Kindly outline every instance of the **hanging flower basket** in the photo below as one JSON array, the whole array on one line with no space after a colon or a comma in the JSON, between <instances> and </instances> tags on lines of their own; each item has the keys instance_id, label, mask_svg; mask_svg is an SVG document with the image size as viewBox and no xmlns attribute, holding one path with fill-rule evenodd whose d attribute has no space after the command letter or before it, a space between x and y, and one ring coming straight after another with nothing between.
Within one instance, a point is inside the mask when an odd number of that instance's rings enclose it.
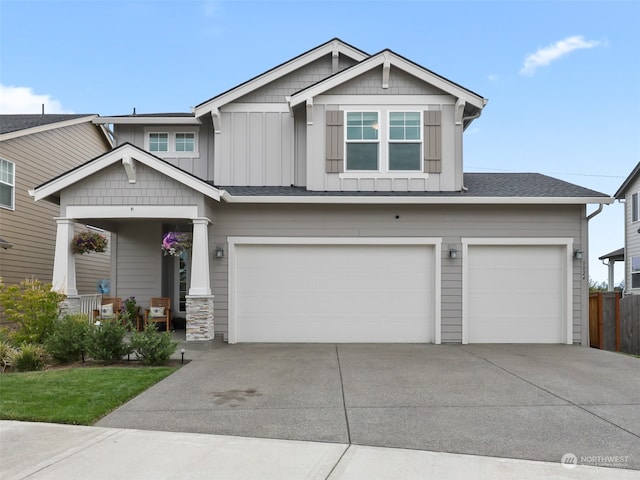
<instances>
[{"instance_id":1,"label":"hanging flower basket","mask_svg":"<svg viewBox=\"0 0 640 480\"><path fill-rule=\"evenodd\" d=\"M71 244L71 249L74 254L83 254L93 252L101 253L105 252L108 242L107 238L105 236L95 232L86 231L76 234L73 238Z\"/></svg>"},{"instance_id":2,"label":"hanging flower basket","mask_svg":"<svg viewBox=\"0 0 640 480\"><path fill-rule=\"evenodd\" d=\"M163 236L161 247L164 255L169 255L177 257L181 255L181 253L191 248L192 243L191 240L191 235L187 233L177 232L169 232Z\"/></svg>"}]
</instances>

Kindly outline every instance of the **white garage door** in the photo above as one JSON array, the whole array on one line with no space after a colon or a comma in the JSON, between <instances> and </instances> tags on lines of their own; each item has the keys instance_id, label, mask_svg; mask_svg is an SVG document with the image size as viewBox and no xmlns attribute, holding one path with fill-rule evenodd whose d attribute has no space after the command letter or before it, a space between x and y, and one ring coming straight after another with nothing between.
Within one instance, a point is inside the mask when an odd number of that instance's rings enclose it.
<instances>
[{"instance_id":1,"label":"white garage door","mask_svg":"<svg viewBox=\"0 0 640 480\"><path fill-rule=\"evenodd\" d=\"M236 342L432 342L434 333L434 246L424 245L241 245L235 249L235 327Z\"/></svg>"},{"instance_id":2,"label":"white garage door","mask_svg":"<svg viewBox=\"0 0 640 480\"><path fill-rule=\"evenodd\" d=\"M469 245L467 259L468 288L466 312L468 343L563 343L566 289L565 263L566 247L555 246L503 245L495 246Z\"/></svg>"}]
</instances>

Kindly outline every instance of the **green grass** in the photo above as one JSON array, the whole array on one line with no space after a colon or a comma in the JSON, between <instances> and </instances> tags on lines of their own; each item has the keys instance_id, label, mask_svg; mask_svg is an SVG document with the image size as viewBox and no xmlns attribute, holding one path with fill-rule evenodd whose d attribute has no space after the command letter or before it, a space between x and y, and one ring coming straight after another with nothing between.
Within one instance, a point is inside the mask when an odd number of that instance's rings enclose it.
<instances>
[{"instance_id":1,"label":"green grass","mask_svg":"<svg viewBox=\"0 0 640 480\"><path fill-rule=\"evenodd\" d=\"M0 419L86 425L91 425L105 415L175 371L173 367L124 368L120 367L105 367L103 368L78 368L22 373L5 373L0 375Z\"/></svg>"}]
</instances>

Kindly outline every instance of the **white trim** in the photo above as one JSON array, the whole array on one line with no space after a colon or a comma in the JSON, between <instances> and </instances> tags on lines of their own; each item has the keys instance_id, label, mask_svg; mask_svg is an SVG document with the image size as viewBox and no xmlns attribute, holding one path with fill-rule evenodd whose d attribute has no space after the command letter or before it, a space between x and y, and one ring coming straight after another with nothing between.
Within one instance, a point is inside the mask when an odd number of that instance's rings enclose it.
<instances>
[{"instance_id":1,"label":"white trim","mask_svg":"<svg viewBox=\"0 0 640 480\"><path fill-rule=\"evenodd\" d=\"M46 183L28 192L37 201L46 198L83 179L88 177L117 162L121 161L123 157L129 156L141 163L215 200L220 201L220 191L216 188L166 162L160 160L155 156L128 143L121 146Z\"/></svg>"},{"instance_id":2,"label":"white trim","mask_svg":"<svg viewBox=\"0 0 640 480\"><path fill-rule=\"evenodd\" d=\"M37 126L3 134L0 134L0 141L8 140L24 136L42 132L55 129L62 128L79 124L89 122L98 117L97 115L89 115L73 119L49 123L45 125Z\"/></svg>"},{"instance_id":3,"label":"white trim","mask_svg":"<svg viewBox=\"0 0 640 480\"><path fill-rule=\"evenodd\" d=\"M71 205L66 207L64 214L67 218L79 219L88 218L96 219L129 218L161 218L192 219L199 218L198 209L196 205L188 206L154 205Z\"/></svg>"},{"instance_id":4,"label":"white trim","mask_svg":"<svg viewBox=\"0 0 640 480\"><path fill-rule=\"evenodd\" d=\"M456 101L455 97L450 95L368 95L321 94L315 97L314 104L349 105L366 105L370 107L374 105L392 105L401 108L429 110L431 106L431 110L440 110L440 105L454 105Z\"/></svg>"},{"instance_id":5,"label":"white trim","mask_svg":"<svg viewBox=\"0 0 640 480\"><path fill-rule=\"evenodd\" d=\"M474 204L478 205L491 204L530 204L555 205L610 204L615 200L610 197L470 197L465 197L463 193L458 196L359 196L340 195L306 196L262 196L258 195L252 196L232 195L224 190L220 190L221 198L228 203L253 203L282 204L396 204L400 205L409 204L435 204L439 205L456 204Z\"/></svg>"},{"instance_id":6,"label":"white trim","mask_svg":"<svg viewBox=\"0 0 640 480\"><path fill-rule=\"evenodd\" d=\"M181 127L164 127L162 128L144 127L144 149L152 154L161 158L197 158L200 156L199 151L199 128ZM176 151L176 138L177 134L193 134L194 138L194 151ZM150 134L167 134L167 151L152 151L150 148Z\"/></svg>"},{"instance_id":7,"label":"white trim","mask_svg":"<svg viewBox=\"0 0 640 480\"><path fill-rule=\"evenodd\" d=\"M11 205L9 206L4 205L0 204L0 208L11 211L15 211L16 207L15 197L16 185L16 163L12 161L5 158L0 157L0 161L3 161L13 166L12 173L13 183L11 184L6 182L2 182L0 178L0 183L10 186L11 190Z\"/></svg>"},{"instance_id":8,"label":"white trim","mask_svg":"<svg viewBox=\"0 0 640 480\"><path fill-rule=\"evenodd\" d=\"M564 267L565 277L564 307L565 323L563 334L563 343L573 344L573 242L573 238L463 238L461 239L462 247L462 344L468 344L469 314L468 302L469 288L469 277L468 264L469 246L487 245L492 246L508 245L551 246L565 247L565 263Z\"/></svg>"},{"instance_id":9,"label":"white trim","mask_svg":"<svg viewBox=\"0 0 640 480\"><path fill-rule=\"evenodd\" d=\"M357 61L361 61L367 57L367 55L339 41L331 41L301 55L262 74L226 92L203 103L195 108L195 114L197 118L209 112L214 108L218 108L231 102L253 91L316 60L337 50L339 52Z\"/></svg>"},{"instance_id":10,"label":"white trim","mask_svg":"<svg viewBox=\"0 0 640 480\"><path fill-rule=\"evenodd\" d=\"M482 109L486 103L485 99L439 76L400 57L390 50L385 50L361 62L354 66L317 83L301 92L292 95L290 103L292 107L301 103L309 97L314 97L332 89L385 63L388 57L391 65L412 75L456 97L461 98L477 108Z\"/></svg>"},{"instance_id":11,"label":"white trim","mask_svg":"<svg viewBox=\"0 0 640 480\"><path fill-rule=\"evenodd\" d=\"M122 124L145 125L201 125L201 121L197 118L193 117L174 117L160 116L156 117L144 116L129 116L123 117L116 116L112 117L97 117L91 121L95 124Z\"/></svg>"},{"instance_id":12,"label":"white trim","mask_svg":"<svg viewBox=\"0 0 640 480\"><path fill-rule=\"evenodd\" d=\"M356 110L344 109L343 133L344 145L343 144L344 154L344 173L358 174L362 173L369 174L378 174L382 173L382 130L381 126L382 122L382 116L381 111L377 110L366 109L360 110ZM348 169L347 166L348 161L347 148L349 144L377 144L377 168L364 170ZM350 113L360 113L358 114L372 113L376 113L377 129L374 128L377 134L377 139L348 139L348 117ZM361 126L364 130L364 125L362 122Z\"/></svg>"},{"instance_id":13,"label":"white trim","mask_svg":"<svg viewBox=\"0 0 640 480\"><path fill-rule=\"evenodd\" d=\"M441 253L442 237L436 237L252 237L232 236L227 238L228 246L228 324L229 334L228 343L232 344L237 342L236 322L237 280L236 276L237 262L236 245L367 245L413 245L434 246L434 296L433 301L434 315L433 336L435 344L441 344Z\"/></svg>"}]
</instances>

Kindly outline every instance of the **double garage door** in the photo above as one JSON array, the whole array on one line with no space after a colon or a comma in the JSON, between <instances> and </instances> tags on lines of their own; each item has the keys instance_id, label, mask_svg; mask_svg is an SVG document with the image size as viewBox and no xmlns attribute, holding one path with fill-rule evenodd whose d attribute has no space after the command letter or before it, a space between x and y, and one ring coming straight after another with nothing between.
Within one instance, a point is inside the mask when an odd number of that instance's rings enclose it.
<instances>
[{"instance_id":1,"label":"double garage door","mask_svg":"<svg viewBox=\"0 0 640 480\"><path fill-rule=\"evenodd\" d=\"M230 342L280 342L381 343L385 342L438 343L440 336L440 262L453 261L445 257L440 261L440 244L332 243L294 243L280 242L260 243L258 239L234 244L230 273ZM566 247L554 245L535 246L525 245L469 245L464 260L462 296L462 341L472 343L520 342L535 343L560 343L564 341L566 312Z\"/></svg>"}]
</instances>

